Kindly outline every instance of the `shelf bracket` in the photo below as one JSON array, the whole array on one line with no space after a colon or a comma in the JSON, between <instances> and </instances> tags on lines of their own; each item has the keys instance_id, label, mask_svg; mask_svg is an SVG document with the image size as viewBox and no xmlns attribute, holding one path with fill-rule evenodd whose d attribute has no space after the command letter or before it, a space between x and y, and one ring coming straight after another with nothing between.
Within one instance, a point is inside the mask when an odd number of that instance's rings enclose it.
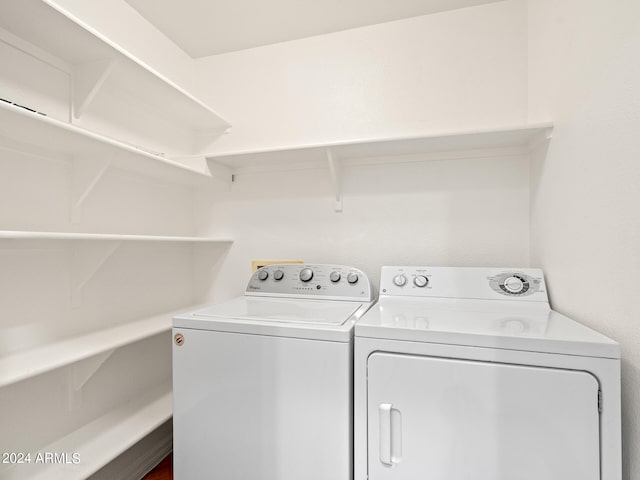
<instances>
[{"instance_id":1,"label":"shelf bracket","mask_svg":"<svg viewBox=\"0 0 640 480\"><path fill-rule=\"evenodd\" d=\"M71 210L71 223L80 223L82 214L82 207L86 199L106 172L112 163L112 159L84 159L73 159L72 166L72 187Z\"/></svg>"},{"instance_id":2,"label":"shelf bracket","mask_svg":"<svg viewBox=\"0 0 640 480\"><path fill-rule=\"evenodd\" d=\"M328 164L333 186L334 194L334 206L335 212L343 212L343 202L340 178L340 163L338 159L336 159L331 149L327 148L326 153Z\"/></svg>"},{"instance_id":3,"label":"shelf bracket","mask_svg":"<svg viewBox=\"0 0 640 480\"><path fill-rule=\"evenodd\" d=\"M234 183L234 176L231 167L223 164L211 158L205 158L207 166L208 171L212 177L221 181L230 186L233 181Z\"/></svg>"},{"instance_id":4,"label":"shelf bracket","mask_svg":"<svg viewBox=\"0 0 640 480\"><path fill-rule=\"evenodd\" d=\"M122 243L121 241L107 242L106 249L103 241L98 244L86 245L81 249L75 248L72 254L72 284L71 301L72 307L80 307L82 299L82 292L87 283L92 279L99 270L114 253Z\"/></svg>"},{"instance_id":5,"label":"shelf bracket","mask_svg":"<svg viewBox=\"0 0 640 480\"><path fill-rule=\"evenodd\" d=\"M234 181L232 170L229 166L219 163L215 159L207 157L203 155L191 155L181 157L176 155L170 159L183 164L200 172L207 174L212 178L229 185Z\"/></svg>"},{"instance_id":6,"label":"shelf bracket","mask_svg":"<svg viewBox=\"0 0 640 480\"><path fill-rule=\"evenodd\" d=\"M546 127L548 128L541 129L540 133L532 137L527 146L530 152L537 148L541 145L545 145L553 139L554 129L553 127Z\"/></svg>"},{"instance_id":7,"label":"shelf bracket","mask_svg":"<svg viewBox=\"0 0 640 480\"><path fill-rule=\"evenodd\" d=\"M104 59L85 63L75 67L73 74L73 90L72 94L73 100L73 117L79 120L93 100L113 69L116 63L115 59Z\"/></svg>"},{"instance_id":8,"label":"shelf bracket","mask_svg":"<svg viewBox=\"0 0 640 480\"><path fill-rule=\"evenodd\" d=\"M194 135L194 151L201 152L205 152L209 150L213 142L222 136L228 134L232 128L229 126L220 126L206 129L201 129L196 131Z\"/></svg>"},{"instance_id":9,"label":"shelf bracket","mask_svg":"<svg viewBox=\"0 0 640 480\"><path fill-rule=\"evenodd\" d=\"M69 410L75 410L83 403L83 388L85 385L98 370L108 359L116 349L111 349L71 365L68 370L68 390Z\"/></svg>"}]
</instances>

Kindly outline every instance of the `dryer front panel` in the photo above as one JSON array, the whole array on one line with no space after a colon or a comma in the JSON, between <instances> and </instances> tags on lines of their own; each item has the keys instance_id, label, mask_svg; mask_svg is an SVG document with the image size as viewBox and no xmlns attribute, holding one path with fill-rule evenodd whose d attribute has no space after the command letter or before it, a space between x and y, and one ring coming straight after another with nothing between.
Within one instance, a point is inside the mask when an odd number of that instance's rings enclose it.
<instances>
[{"instance_id":1,"label":"dryer front panel","mask_svg":"<svg viewBox=\"0 0 640 480\"><path fill-rule=\"evenodd\" d=\"M600 476L600 454L598 396L599 386L596 378L587 372L476 361L384 353L373 353L368 360L367 410L368 442L368 472L370 480L413 480L417 479L478 480L598 480Z\"/></svg>"}]
</instances>

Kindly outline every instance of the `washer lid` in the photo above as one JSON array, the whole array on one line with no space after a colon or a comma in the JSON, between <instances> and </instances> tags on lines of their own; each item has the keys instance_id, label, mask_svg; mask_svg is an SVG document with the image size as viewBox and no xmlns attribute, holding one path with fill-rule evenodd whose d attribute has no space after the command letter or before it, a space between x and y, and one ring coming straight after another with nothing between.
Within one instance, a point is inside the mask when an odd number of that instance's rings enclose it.
<instances>
[{"instance_id":1,"label":"washer lid","mask_svg":"<svg viewBox=\"0 0 640 480\"><path fill-rule=\"evenodd\" d=\"M420 299L381 297L380 301L357 322L355 329L355 337L362 337L507 349L526 351L611 358L620 358L619 346L616 342L552 310L544 303L531 303L485 300Z\"/></svg>"},{"instance_id":2,"label":"washer lid","mask_svg":"<svg viewBox=\"0 0 640 480\"><path fill-rule=\"evenodd\" d=\"M297 323L323 325L342 325L363 305L358 302L348 302L317 300L299 300L244 296L221 304L215 305L193 313L195 317L214 319L219 318L245 320L255 322Z\"/></svg>"},{"instance_id":3,"label":"washer lid","mask_svg":"<svg viewBox=\"0 0 640 480\"><path fill-rule=\"evenodd\" d=\"M371 307L372 302L367 303L347 301L311 300L245 296L197 311L174 316L172 323L173 327L243 334L263 335L303 339L332 341L348 343L352 340L354 323Z\"/></svg>"}]
</instances>

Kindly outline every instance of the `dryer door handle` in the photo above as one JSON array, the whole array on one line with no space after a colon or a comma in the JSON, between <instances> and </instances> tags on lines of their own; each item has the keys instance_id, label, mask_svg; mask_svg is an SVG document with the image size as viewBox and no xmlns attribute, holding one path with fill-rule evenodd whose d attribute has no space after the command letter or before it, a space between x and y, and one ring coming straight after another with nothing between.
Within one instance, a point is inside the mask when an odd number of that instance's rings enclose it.
<instances>
[{"instance_id":1,"label":"dryer door handle","mask_svg":"<svg viewBox=\"0 0 640 480\"><path fill-rule=\"evenodd\" d=\"M379 405L379 458L381 463L390 467L400 462L402 458L402 431L401 412L390 403L383 403Z\"/></svg>"}]
</instances>

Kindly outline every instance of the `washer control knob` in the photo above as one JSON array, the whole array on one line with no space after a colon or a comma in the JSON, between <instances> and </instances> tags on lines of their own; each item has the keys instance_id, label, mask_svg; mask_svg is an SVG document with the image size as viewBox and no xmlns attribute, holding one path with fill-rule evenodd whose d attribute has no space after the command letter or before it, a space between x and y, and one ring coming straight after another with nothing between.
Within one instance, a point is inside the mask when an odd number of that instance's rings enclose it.
<instances>
[{"instance_id":1,"label":"washer control knob","mask_svg":"<svg viewBox=\"0 0 640 480\"><path fill-rule=\"evenodd\" d=\"M405 275L399 274L400 275L396 275L393 279L393 282L396 286L401 287L405 285L407 281L407 279Z\"/></svg>"},{"instance_id":2,"label":"washer control knob","mask_svg":"<svg viewBox=\"0 0 640 480\"><path fill-rule=\"evenodd\" d=\"M330 275L330 281L334 283L339 282L341 278L341 276L340 272L333 271Z\"/></svg>"},{"instance_id":3,"label":"washer control knob","mask_svg":"<svg viewBox=\"0 0 640 480\"><path fill-rule=\"evenodd\" d=\"M302 282L306 282L310 281L313 277L313 273L312 269L308 268L303 268L300 272L299 277Z\"/></svg>"},{"instance_id":4,"label":"washer control knob","mask_svg":"<svg viewBox=\"0 0 640 480\"><path fill-rule=\"evenodd\" d=\"M524 286L524 282L519 277L515 276L509 276L504 281L504 286L507 291L511 293L522 293Z\"/></svg>"},{"instance_id":5,"label":"washer control knob","mask_svg":"<svg viewBox=\"0 0 640 480\"><path fill-rule=\"evenodd\" d=\"M268 271L264 270L260 270L260 271L258 274L258 279L262 281L266 280L267 279L269 275Z\"/></svg>"},{"instance_id":6,"label":"washer control knob","mask_svg":"<svg viewBox=\"0 0 640 480\"><path fill-rule=\"evenodd\" d=\"M427 277L423 275L417 275L414 279L413 281L414 285L421 288L426 286L427 285L429 281Z\"/></svg>"},{"instance_id":7,"label":"washer control knob","mask_svg":"<svg viewBox=\"0 0 640 480\"><path fill-rule=\"evenodd\" d=\"M351 284L355 284L358 282L359 278L358 274L354 272L352 272L348 274L347 279L348 283Z\"/></svg>"},{"instance_id":8,"label":"washer control knob","mask_svg":"<svg viewBox=\"0 0 640 480\"><path fill-rule=\"evenodd\" d=\"M273 275L275 280L278 281L282 280L282 279L284 276L284 272L281 270L276 270Z\"/></svg>"}]
</instances>

